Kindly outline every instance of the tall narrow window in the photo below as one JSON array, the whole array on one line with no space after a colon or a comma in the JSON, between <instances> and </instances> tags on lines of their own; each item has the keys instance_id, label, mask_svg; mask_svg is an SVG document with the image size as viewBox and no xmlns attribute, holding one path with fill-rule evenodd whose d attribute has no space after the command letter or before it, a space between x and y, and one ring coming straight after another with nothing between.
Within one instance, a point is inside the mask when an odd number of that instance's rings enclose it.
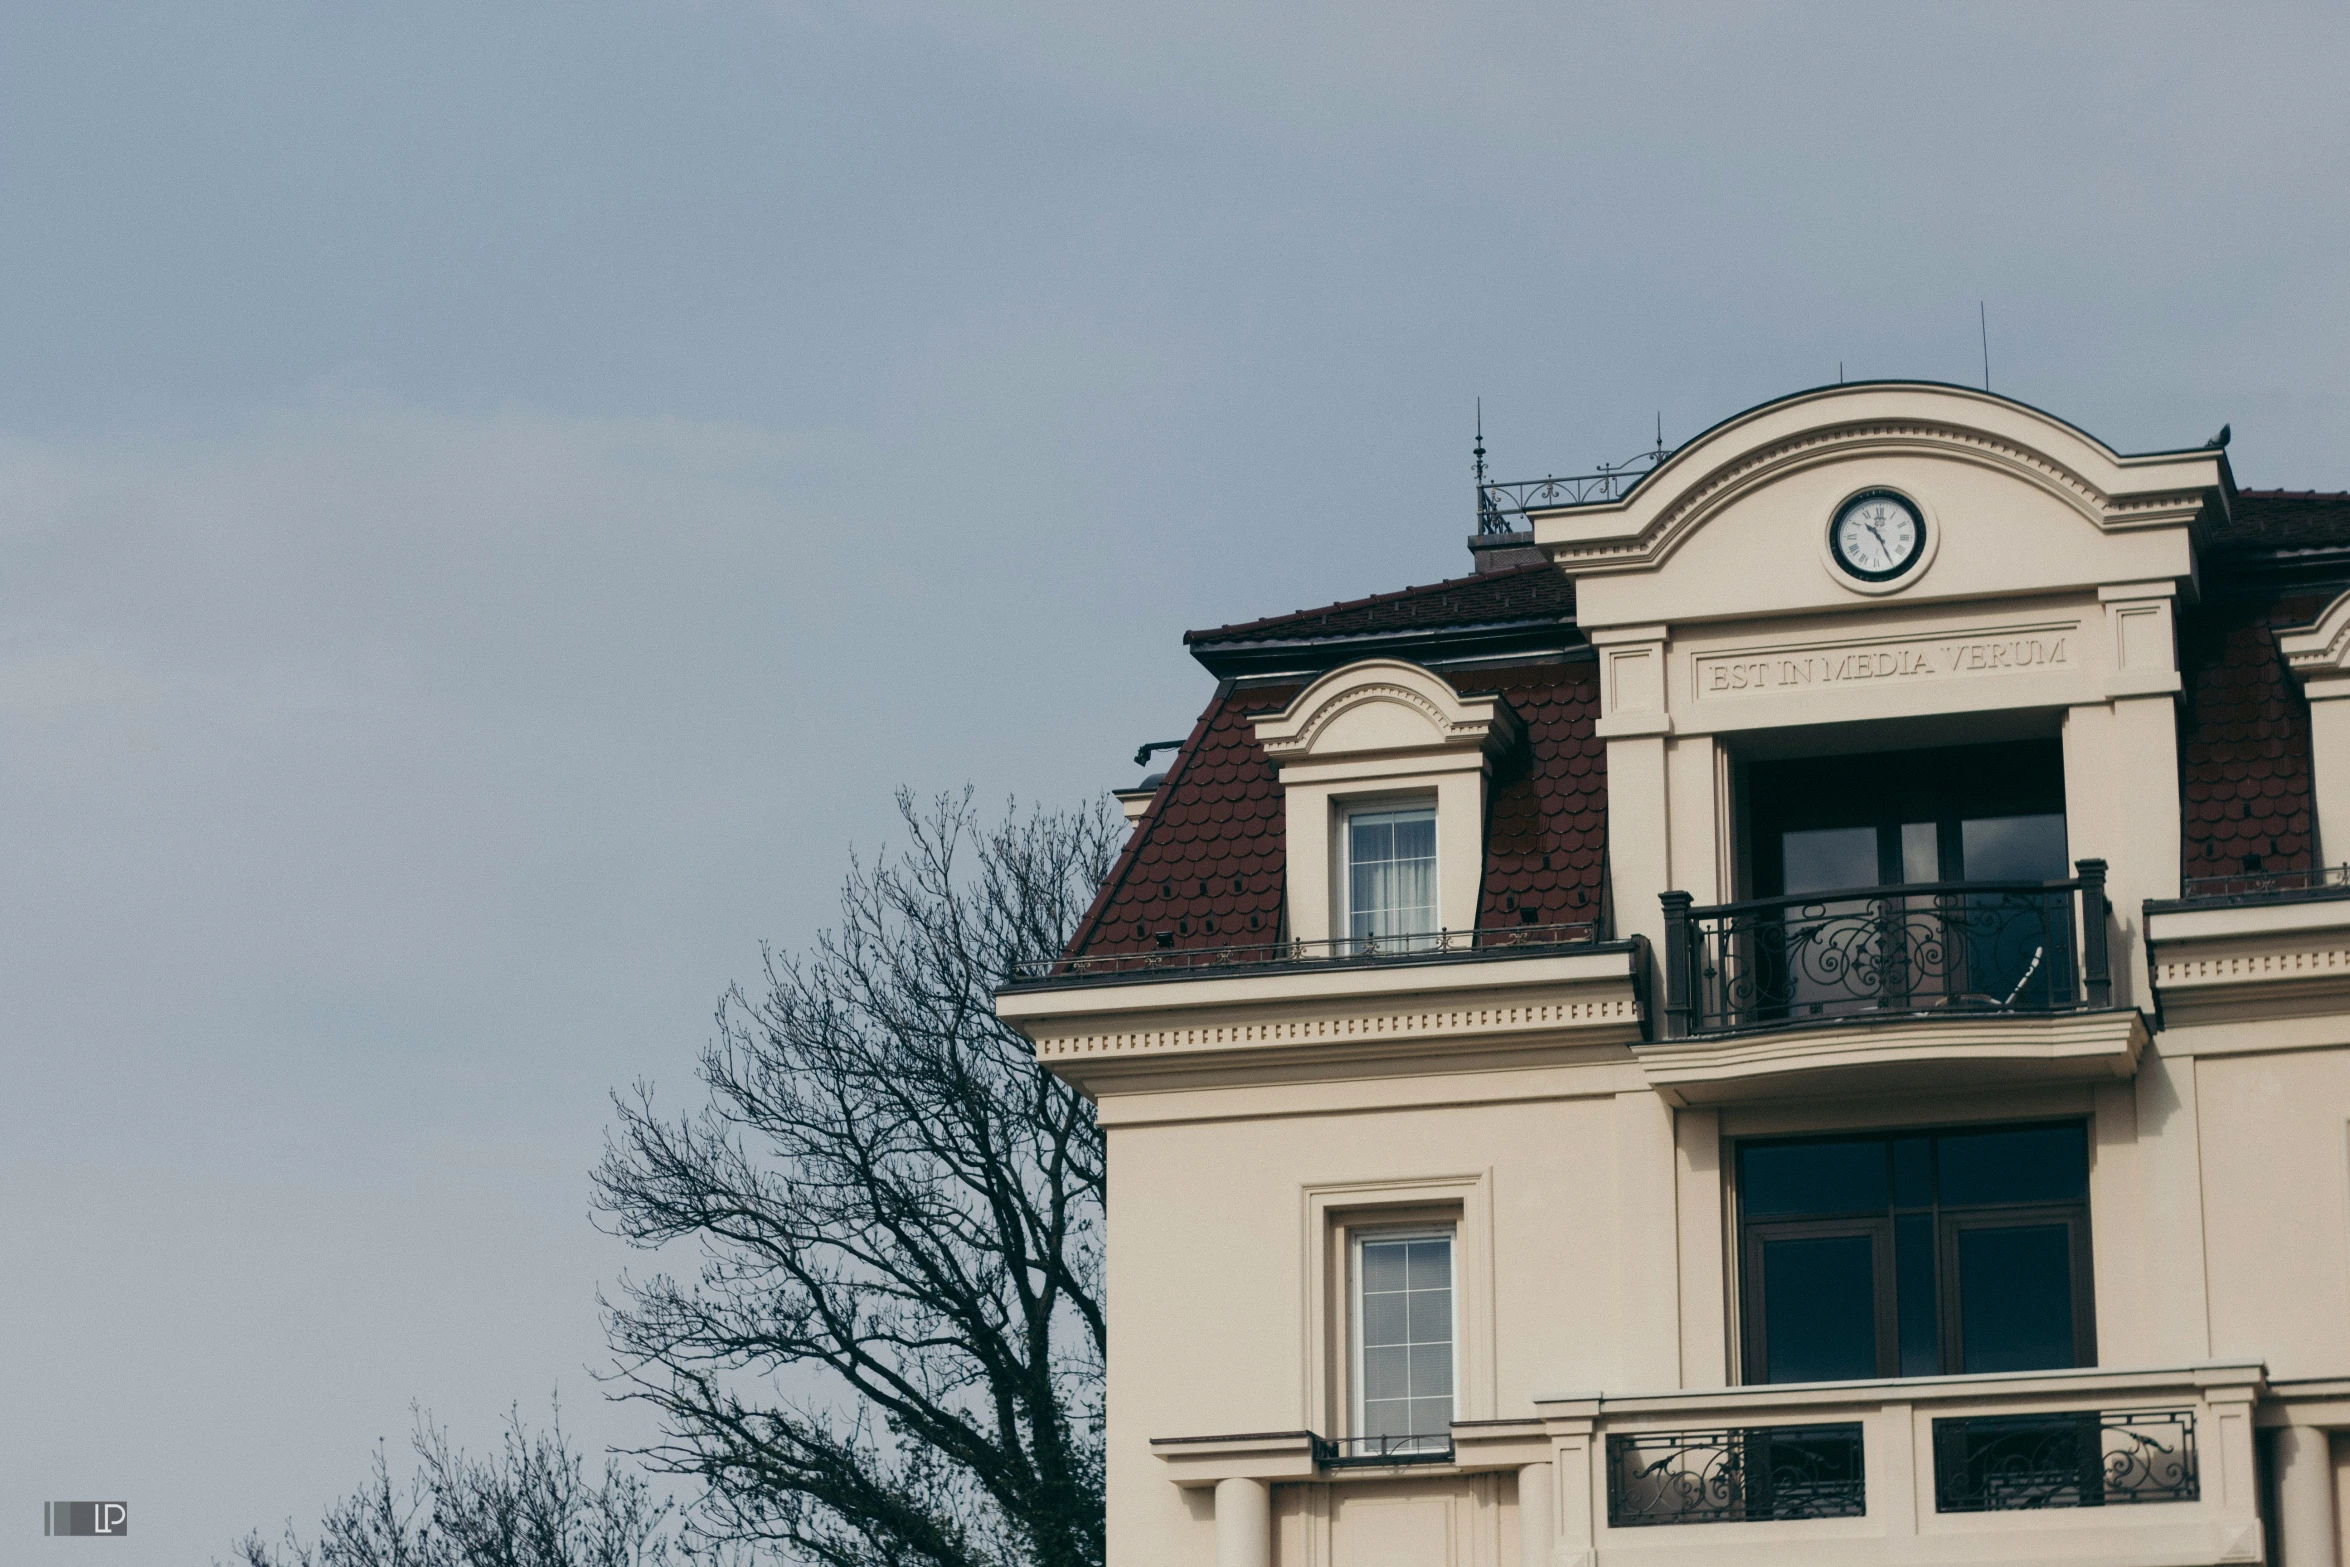
<instances>
[{"instance_id":1,"label":"tall narrow window","mask_svg":"<svg viewBox=\"0 0 2350 1567\"><path fill-rule=\"evenodd\" d=\"M1356 811L1346 818L1349 935L1361 946L1418 945L1437 931L1436 843L1435 811L1431 808Z\"/></svg>"},{"instance_id":2,"label":"tall narrow window","mask_svg":"<svg viewBox=\"0 0 2350 1567\"><path fill-rule=\"evenodd\" d=\"M1791 1382L2060 1368L2094 1363L2085 1126L2071 1123L1754 1143L1741 1148L1738 1160L1747 1307L1747 1380Z\"/></svg>"},{"instance_id":3,"label":"tall narrow window","mask_svg":"<svg viewBox=\"0 0 2350 1567\"><path fill-rule=\"evenodd\" d=\"M1449 1230L1365 1235L1355 1241L1356 1435L1388 1441L1390 1451L1410 1451L1446 1441L1454 1414L1455 1342L1453 1302L1453 1238Z\"/></svg>"}]
</instances>

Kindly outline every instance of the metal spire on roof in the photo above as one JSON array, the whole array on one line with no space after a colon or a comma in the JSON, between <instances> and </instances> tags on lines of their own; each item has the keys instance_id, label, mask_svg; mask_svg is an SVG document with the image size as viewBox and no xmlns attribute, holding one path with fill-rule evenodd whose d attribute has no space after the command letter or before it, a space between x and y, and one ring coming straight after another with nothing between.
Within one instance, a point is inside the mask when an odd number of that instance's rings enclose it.
<instances>
[{"instance_id":1,"label":"metal spire on roof","mask_svg":"<svg viewBox=\"0 0 2350 1567\"><path fill-rule=\"evenodd\" d=\"M1477 497L1477 532L1480 536L1513 532L1510 523L1497 506L1488 487L1486 449L1482 435L1482 412L1480 396L1476 403L1476 437L1473 449L1473 468Z\"/></svg>"}]
</instances>

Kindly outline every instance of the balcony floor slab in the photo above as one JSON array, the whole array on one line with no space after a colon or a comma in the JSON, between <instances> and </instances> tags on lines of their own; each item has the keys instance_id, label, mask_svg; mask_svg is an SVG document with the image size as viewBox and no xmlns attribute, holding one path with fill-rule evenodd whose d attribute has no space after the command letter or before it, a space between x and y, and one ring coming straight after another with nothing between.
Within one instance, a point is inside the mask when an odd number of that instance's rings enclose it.
<instances>
[{"instance_id":1,"label":"balcony floor slab","mask_svg":"<svg viewBox=\"0 0 2350 1567\"><path fill-rule=\"evenodd\" d=\"M1691 1106L1866 1092L1931 1090L1991 1085L2113 1081L2133 1077L2149 1036L2144 1017L2133 1007L2090 1012L1937 1016L1894 1016L1800 1024L1743 1034L1669 1040L1640 1045L1635 1052L1648 1083L1678 1105Z\"/></svg>"}]
</instances>

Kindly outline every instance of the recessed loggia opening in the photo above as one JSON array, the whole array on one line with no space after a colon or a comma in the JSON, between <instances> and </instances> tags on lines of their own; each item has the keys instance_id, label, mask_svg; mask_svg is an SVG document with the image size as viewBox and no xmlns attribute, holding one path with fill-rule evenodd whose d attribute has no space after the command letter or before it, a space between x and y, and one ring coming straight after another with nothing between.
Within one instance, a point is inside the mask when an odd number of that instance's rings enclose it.
<instances>
[{"instance_id":1,"label":"recessed loggia opening","mask_svg":"<svg viewBox=\"0 0 2350 1567\"><path fill-rule=\"evenodd\" d=\"M1664 895L1668 1031L1681 1037L1900 1014L2041 1014L2110 1005L2102 861L2069 858L2062 744L2053 734L2025 734L2012 738L1788 755L1760 747L1732 764L1739 900L1702 907L1680 892Z\"/></svg>"}]
</instances>

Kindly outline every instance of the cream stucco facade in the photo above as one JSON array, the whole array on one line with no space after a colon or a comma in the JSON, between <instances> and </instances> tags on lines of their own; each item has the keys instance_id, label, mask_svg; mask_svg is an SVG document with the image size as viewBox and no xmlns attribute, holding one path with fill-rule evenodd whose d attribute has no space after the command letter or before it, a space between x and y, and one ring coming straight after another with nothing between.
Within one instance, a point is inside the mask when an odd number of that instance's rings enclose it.
<instances>
[{"instance_id":1,"label":"cream stucco facade","mask_svg":"<svg viewBox=\"0 0 2350 1567\"><path fill-rule=\"evenodd\" d=\"M1284 937L1303 944L1266 961L1068 971L1004 991L998 1009L1096 1103L1109 1145L1109 1540L1113 1567L1917 1562L2336 1563L2350 1401L2350 908L2317 878L2272 897L2182 898L2179 617L2204 594L2203 546L2234 492L2220 449L2123 456L2050 415L1964 388L1887 385L1826 389L1773 403L1708 430L1618 498L1530 513L1531 540L1574 585L1575 659L1594 660L1606 785L1604 927L1552 941L1442 935L1382 958L1347 952L1342 828L1350 802L1427 802L1443 933L1477 928L1490 781L1520 738L1506 699L1463 695L1421 661L1380 656L1336 662L1250 721L1283 796ZM1693 947L1668 894L1704 915L1758 895L1748 780L1759 763L2038 741L2061 757L2065 926L1970 1004L1705 1012L1714 963L1751 962L1752 934ZM2030 1125L2082 1127L2088 1184L2073 1225L2081 1325L2067 1365L1788 1382L1758 1375L1758 1247L1734 1172L1739 1149L1771 1138ZM1344 1446L1361 1435L1359 1237L1440 1233L1449 1243L1450 1430L1383 1455ZM2133 1494L2118 1478L2008 1506L1954 1472L1964 1434L2089 1431L2087 1464L2111 1470L2115 1453L2191 1448L2187 1481ZM2321 839L2350 846L2350 597L2280 642L2306 689ZM1885 580L1859 580L1830 555L1829 523L1850 496L1904 496L1925 525L1919 557ZM1770 1431L1841 1432L1834 1504L1813 1510L1759 1499ZM1633 1516L1627 1479L1650 1451L1708 1464L1730 1505ZM2017 1003L2035 974L2063 962L2072 988L2046 1006Z\"/></svg>"}]
</instances>

